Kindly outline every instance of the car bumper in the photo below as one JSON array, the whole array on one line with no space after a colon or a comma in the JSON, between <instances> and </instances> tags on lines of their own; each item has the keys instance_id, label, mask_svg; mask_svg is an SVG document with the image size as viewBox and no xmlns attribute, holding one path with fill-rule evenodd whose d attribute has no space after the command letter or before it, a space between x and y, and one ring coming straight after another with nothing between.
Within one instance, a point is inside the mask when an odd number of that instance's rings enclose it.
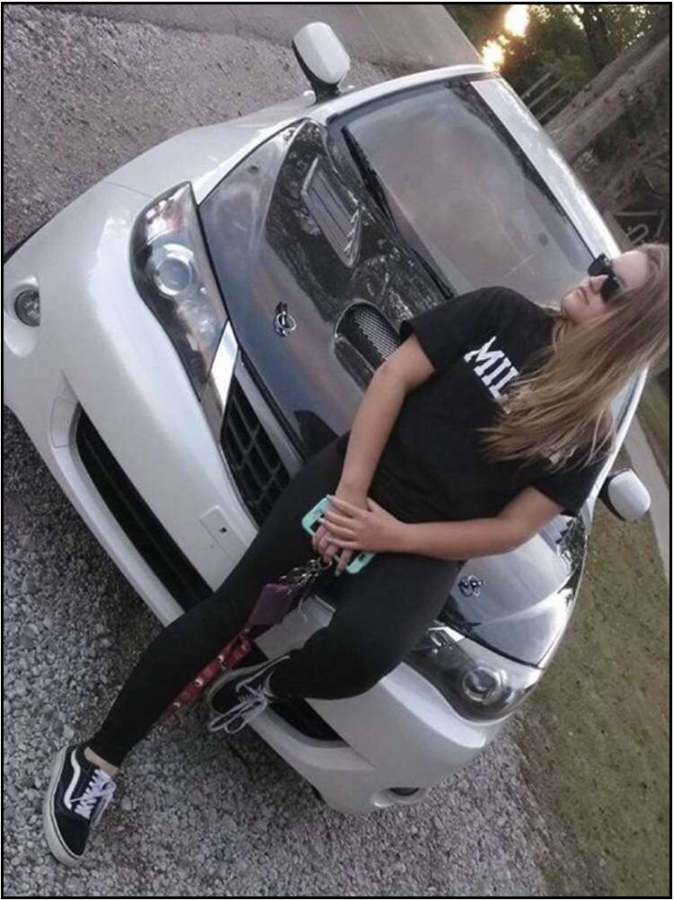
<instances>
[{"instance_id":1,"label":"car bumper","mask_svg":"<svg viewBox=\"0 0 674 900\"><path fill-rule=\"evenodd\" d=\"M147 195L101 182L52 220L17 252L4 267L3 290L3 399L19 419L60 485L106 549L161 621L167 623L182 611L120 529L91 483L75 446L79 411L84 411L128 478L207 584L216 589L257 533L254 524L241 505L212 432L172 344L135 289L129 262L130 235L135 219L149 201ZM25 285L38 286L41 298L41 325L29 329L18 320L12 306L17 295ZM214 510L219 511L227 531L214 537L209 527Z\"/></svg>"},{"instance_id":2,"label":"car bumper","mask_svg":"<svg viewBox=\"0 0 674 900\"><path fill-rule=\"evenodd\" d=\"M342 737L343 742L313 741L299 734L272 709L251 724L265 740L315 787L331 807L348 814L365 814L394 804L405 805L421 800L429 788L440 783L472 762L494 739L506 721L488 722L471 721L460 716L441 693L415 670L403 663L368 691L356 697L338 700L308 700L309 705ZM282 623L259 638L258 643L269 658L281 655L303 644L312 633L330 623L332 608L319 597L313 597L303 607L287 616ZM394 794L393 788L419 789L407 795Z\"/></svg>"},{"instance_id":3,"label":"car bumper","mask_svg":"<svg viewBox=\"0 0 674 900\"><path fill-rule=\"evenodd\" d=\"M4 267L3 306L4 340L4 400L17 416L56 479L101 544L155 614L165 625L183 611L129 538L96 487L77 447L78 422L84 413L142 499L211 589L219 587L256 534L256 527L242 503L218 443L170 341L136 291L129 264L129 243L134 221L150 199L144 193L103 182L77 200L29 240ZM427 789L467 765L493 739L501 725L468 722L455 713L439 692L414 670L403 664L364 695L346 700L309 702L343 740L330 742L310 739L270 711L254 723L260 734L338 810L361 814L388 805L419 800ZM299 645L331 619L331 608L317 596L258 641L269 656ZM12 305L20 289L28 285L40 288L42 320L39 328L29 329L16 318ZM227 526L226 535L215 534L209 524L216 509ZM229 333L230 373L235 370L237 347ZM418 789L404 796L390 792L392 788Z\"/></svg>"}]
</instances>

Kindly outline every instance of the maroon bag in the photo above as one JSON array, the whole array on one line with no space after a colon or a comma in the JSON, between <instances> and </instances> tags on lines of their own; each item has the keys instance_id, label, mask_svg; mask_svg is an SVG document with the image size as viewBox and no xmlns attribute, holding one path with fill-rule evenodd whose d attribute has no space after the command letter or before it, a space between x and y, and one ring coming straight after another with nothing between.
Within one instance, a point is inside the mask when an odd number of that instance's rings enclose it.
<instances>
[{"instance_id":1,"label":"maroon bag","mask_svg":"<svg viewBox=\"0 0 674 900\"><path fill-rule=\"evenodd\" d=\"M326 562L319 556L310 560L305 564L291 570L274 583L269 583L264 586L243 628L236 637L225 646L214 660L210 661L180 693L164 712L162 720L167 719L190 706L214 678L225 669L232 668L240 662L252 648L252 639L251 632L255 629L256 635L279 622L292 610L301 605L312 590L319 577L328 571L335 559Z\"/></svg>"}]
</instances>

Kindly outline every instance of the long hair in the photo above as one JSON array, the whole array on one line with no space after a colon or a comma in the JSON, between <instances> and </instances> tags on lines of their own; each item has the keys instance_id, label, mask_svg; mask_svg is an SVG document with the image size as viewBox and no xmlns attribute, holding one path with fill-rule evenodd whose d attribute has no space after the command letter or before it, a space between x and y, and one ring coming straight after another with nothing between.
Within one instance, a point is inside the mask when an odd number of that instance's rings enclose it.
<instances>
[{"instance_id":1,"label":"long hair","mask_svg":"<svg viewBox=\"0 0 674 900\"><path fill-rule=\"evenodd\" d=\"M552 343L533 357L520 375L508 384L495 424L477 429L487 435L481 443L485 457L492 460L521 459L531 461L541 458L548 461L550 472L560 469L573 454L579 453L580 465L585 465L613 450L616 436L611 404L633 375L652 362L668 349L670 337L670 253L668 245L644 244L636 248L647 256L649 272L646 283L639 288L624 292L610 303L605 314L578 327L559 308L543 307L553 320Z\"/></svg>"}]
</instances>

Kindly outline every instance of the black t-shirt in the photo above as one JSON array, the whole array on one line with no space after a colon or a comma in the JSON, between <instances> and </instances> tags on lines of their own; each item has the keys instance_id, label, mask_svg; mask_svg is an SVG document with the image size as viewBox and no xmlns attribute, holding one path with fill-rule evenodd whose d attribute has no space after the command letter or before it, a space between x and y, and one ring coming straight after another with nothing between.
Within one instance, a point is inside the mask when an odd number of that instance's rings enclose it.
<instances>
[{"instance_id":1,"label":"black t-shirt","mask_svg":"<svg viewBox=\"0 0 674 900\"><path fill-rule=\"evenodd\" d=\"M481 445L485 435L475 429L495 423L506 385L530 364L533 354L552 343L553 318L543 309L516 292L500 286L473 291L429 309L401 323L402 340L414 333L436 371L431 378L407 395L377 467L368 494L402 521L413 522L472 519L497 515L524 487L533 486L562 506L565 515L577 516L593 485L606 457L584 466L580 449L558 472L549 472L549 460L494 461L485 459ZM350 432L341 435L336 446L344 457Z\"/></svg>"}]
</instances>

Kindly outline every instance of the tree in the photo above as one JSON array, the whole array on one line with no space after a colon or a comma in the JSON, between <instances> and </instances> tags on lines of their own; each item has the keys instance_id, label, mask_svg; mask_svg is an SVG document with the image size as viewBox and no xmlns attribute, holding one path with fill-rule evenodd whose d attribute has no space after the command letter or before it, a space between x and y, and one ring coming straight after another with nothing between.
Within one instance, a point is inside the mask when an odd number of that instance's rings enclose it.
<instances>
[{"instance_id":1,"label":"tree","mask_svg":"<svg viewBox=\"0 0 674 900\"><path fill-rule=\"evenodd\" d=\"M586 35L589 48L597 70L600 70L610 62L614 56L612 49L610 36L603 9L607 4L577 4L571 3L570 7L581 23Z\"/></svg>"},{"instance_id":2,"label":"tree","mask_svg":"<svg viewBox=\"0 0 674 900\"><path fill-rule=\"evenodd\" d=\"M603 211L621 214L627 209L644 209L653 221L660 212L669 224L670 169L669 128L670 114L669 51L670 13L669 4L559 4L531 4L529 28L523 38L509 41L502 73L520 95L545 75L544 91L553 86L542 103L537 98L533 109L579 173L583 175L594 199Z\"/></svg>"},{"instance_id":3,"label":"tree","mask_svg":"<svg viewBox=\"0 0 674 900\"><path fill-rule=\"evenodd\" d=\"M668 71L670 50L669 17L656 19L649 31L601 71L548 125L547 129L569 161L573 161L626 112L649 96L657 93Z\"/></svg>"},{"instance_id":4,"label":"tree","mask_svg":"<svg viewBox=\"0 0 674 900\"><path fill-rule=\"evenodd\" d=\"M501 69L503 75L518 93L522 93L544 75L552 75L556 81L562 80L568 88L569 99L595 75L596 71L588 51L585 35L563 4L538 4L530 6L530 21L525 37L513 38L507 46L505 62Z\"/></svg>"},{"instance_id":5,"label":"tree","mask_svg":"<svg viewBox=\"0 0 674 900\"><path fill-rule=\"evenodd\" d=\"M478 48L482 47L487 40L496 38L502 31L503 19L510 5L506 3L473 3L469 4L447 3L444 7L454 19L472 43Z\"/></svg>"},{"instance_id":6,"label":"tree","mask_svg":"<svg viewBox=\"0 0 674 900\"><path fill-rule=\"evenodd\" d=\"M629 208L645 192L651 194L651 208L669 204L668 180L671 169L670 140L670 130L668 126L661 129L649 129L636 136L632 145L632 153L614 157L601 165L588 160L583 168L586 179L591 181L593 199L601 211L606 212Z\"/></svg>"}]
</instances>

